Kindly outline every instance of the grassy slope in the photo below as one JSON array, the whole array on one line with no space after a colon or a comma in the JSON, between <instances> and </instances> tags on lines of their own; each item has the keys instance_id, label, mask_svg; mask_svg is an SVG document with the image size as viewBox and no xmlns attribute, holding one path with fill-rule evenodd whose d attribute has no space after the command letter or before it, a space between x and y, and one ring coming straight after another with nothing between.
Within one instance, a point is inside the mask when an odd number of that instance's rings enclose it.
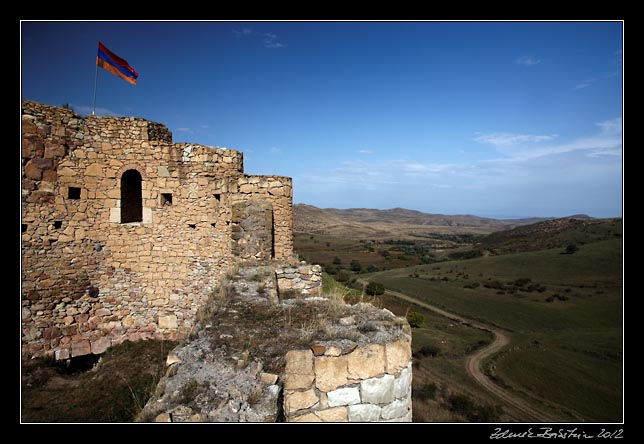
<instances>
[{"instance_id":1,"label":"grassy slope","mask_svg":"<svg viewBox=\"0 0 644 444\"><path fill-rule=\"evenodd\" d=\"M372 278L385 284L388 288L396 289L465 316L493 324L512 331L513 346L494 360L496 375L517 390L524 390L578 412L584 420L617 421L621 419L622 378L621 374L622 310L622 257L621 238L583 245L575 255L562 255L560 249L487 257L464 261L455 261L377 273ZM480 284L497 280L505 285L519 278L527 278L546 287L543 293L519 291L514 294L497 294L498 290L485 288L463 289L464 285L476 282ZM549 303L545 300L556 294L570 298ZM559 411L563 420L575 419L568 412Z\"/></svg>"}]
</instances>

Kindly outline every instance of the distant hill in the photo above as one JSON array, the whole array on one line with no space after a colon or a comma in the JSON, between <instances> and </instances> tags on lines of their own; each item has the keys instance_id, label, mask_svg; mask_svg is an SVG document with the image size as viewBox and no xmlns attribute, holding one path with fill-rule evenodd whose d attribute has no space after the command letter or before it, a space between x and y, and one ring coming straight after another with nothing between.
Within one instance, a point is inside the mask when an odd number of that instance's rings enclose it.
<instances>
[{"instance_id":1,"label":"distant hill","mask_svg":"<svg viewBox=\"0 0 644 444\"><path fill-rule=\"evenodd\" d=\"M566 218L554 219L518 227L508 230L495 232L483 237L477 247L482 250L497 254L532 251L555 248L564 248L570 244L581 245L593 242L621 237L623 228L622 218L602 219L594 219L584 215L576 215Z\"/></svg>"},{"instance_id":2,"label":"distant hill","mask_svg":"<svg viewBox=\"0 0 644 444\"><path fill-rule=\"evenodd\" d=\"M385 238L416 239L425 238L432 234L463 234L467 233L486 234L501 230L507 230L515 227L546 220L548 218L534 218L501 220L468 215L454 215L432 214L401 208L383 210L359 208L347 209L337 209L333 208L321 209L314 206L303 204L296 204L294 208L294 231L298 232L334 235L348 237L354 239L381 239Z\"/></svg>"}]
</instances>

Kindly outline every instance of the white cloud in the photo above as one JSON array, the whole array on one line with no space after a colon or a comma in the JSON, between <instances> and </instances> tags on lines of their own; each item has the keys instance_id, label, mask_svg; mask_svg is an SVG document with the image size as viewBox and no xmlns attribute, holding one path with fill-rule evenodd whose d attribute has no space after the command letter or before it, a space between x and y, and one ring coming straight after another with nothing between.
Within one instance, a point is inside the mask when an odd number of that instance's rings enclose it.
<instances>
[{"instance_id":1,"label":"white cloud","mask_svg":"<svg viewBox=\"0 0 644 444\"><path fill-rule=\"evenodd\" d=\"M367 155L375 154L373 150L366 149L362 149L358 151L358 154Z\"/></svg>"},{"instance_id":2,"label":"white cloud","mask_svg":"<svg viewBox=\"0 0 644 444\"><path fill-rule=\"evenodd\" d=\"M377 161L367 157L342 162L334 168L312 171L297 178L298 200L315 204L325 200L327 206L343 205L347 206L386 207L403 206L437 212L468 212L472 214L511 214L547 216L591 212L593 208L601 208L607 214L620 214L619 197L621 170L621 117L596 123L595 133L557 144L557 136L519 135L482 139L495 142L499 154L484 160L453 163L435 163L406 158Z\"/></svg>"},{"instance_id":3,"label":"white cloud","mask_svg":"<svg viewBox=\"0 0 644 444\"><path fill-rule=\"evenodd\" d=\"M574 90L578 90L583 89L589 87L593 84L595 80L593 79L588 79L576 85L575 84Z\"/></svg>"},{"instance_id":4,"label":"white cloud","mask_svg":"<svg viewBox=\"0 0 644 444\"><path fill-rule=\"evenodd\" d=\"M187 127L180 127L175 129L177 130L175 131L183 132L191 134L193 134L193 130Z\"/></svg>"},{"instance_id":5,"label":"white cloud","mask_svg":"<svg viewBox=\"0 0 644 444\"><path fill-rule=\"evenodd\" d=\"M278 147L272 147L270 151L270 152L274 154L281 153L282 151L282 149Z\"/></svg>"},{"instance_id":6,"label":"white cloud","mask_svg":"<svg viewBox=\"0 0 644 444\"><path fill-rule=\"evenodd\" d=\"M515 63L521 65L529 67L539 64L542 61L533 56L522 56L515 59Z\"/></svg>"},{"instance_id":7,"label":"white cloud","mask_svg":"<svg viewBox=\"0 0 644 444\"><path fill-rule=\"evenodd\" d=\"M238 30L233 30L234 35L239 38L244 37L248 37L261 40L264 47L268 49L278 49L286 46L278 40L278 35L271 33L264 33L256 31L249 27Z\"/></svg>"},{"instance_id":8,"label":"white cloud","mask_svg":"<svg viewBox=\"0 0 644 444\"><path fill-rule=\"evenodd\" d=\"M496 146L513 146L520 143L536 143L553 140L558 136L556 135L537 135L523 134L501 133L493 133L489 134L481 134L473 139L473 140L477 142L490 144Z\"/></svg>"}]
</instances>

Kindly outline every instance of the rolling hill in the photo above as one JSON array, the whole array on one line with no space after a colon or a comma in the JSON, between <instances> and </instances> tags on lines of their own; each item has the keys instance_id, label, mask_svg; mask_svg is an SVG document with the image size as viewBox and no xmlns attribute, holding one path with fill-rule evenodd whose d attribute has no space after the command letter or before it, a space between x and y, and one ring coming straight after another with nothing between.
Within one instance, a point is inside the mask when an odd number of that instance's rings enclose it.
<instances>
[{"instance_id":1,"label":"rolling hill","mask_svg":"<svg viewBox=\"0 0 644 444\"><path fill-rule=\"evenodd\" d=\"M425 238L432 234L462 234L466 233L487 234L541 221L548 220L548 218L533 218L500 220L469 215L453 215L431 214L413 210L398 208L383 210L359 208L347 209L339 209L331 208L323 209L304 204L295 204L294 209L294 232L316 234L337 235L354 239L380 239L387 238L410 239L420 239Z\"/></svg>"}]
</instances>

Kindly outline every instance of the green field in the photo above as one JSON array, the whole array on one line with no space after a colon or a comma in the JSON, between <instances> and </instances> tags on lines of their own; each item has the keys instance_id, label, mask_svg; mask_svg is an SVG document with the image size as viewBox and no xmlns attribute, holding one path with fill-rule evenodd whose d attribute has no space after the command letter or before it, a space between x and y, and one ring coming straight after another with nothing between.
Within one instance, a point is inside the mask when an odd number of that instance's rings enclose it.
<instances>
[{"instance_id":1,"label":"green field","mask_svg":"<svg viewBox=\"0 0 644 444\"><path fill-rule=\"evenodd\" d=\"M487 369L503 385L554 413L563 421L591 421L606 422L622 420L622 336L623 303L622 296L622 239L612 239L583 245L575 254L562 254L562 248L424 265L370 274L366 278L384 283L387 288L399 291L466 317L497 326L511 332L511 346L485 365ZM416 344L424 335L413 332L419 337L413 339Z\"/></svg>"}]
</instances>

